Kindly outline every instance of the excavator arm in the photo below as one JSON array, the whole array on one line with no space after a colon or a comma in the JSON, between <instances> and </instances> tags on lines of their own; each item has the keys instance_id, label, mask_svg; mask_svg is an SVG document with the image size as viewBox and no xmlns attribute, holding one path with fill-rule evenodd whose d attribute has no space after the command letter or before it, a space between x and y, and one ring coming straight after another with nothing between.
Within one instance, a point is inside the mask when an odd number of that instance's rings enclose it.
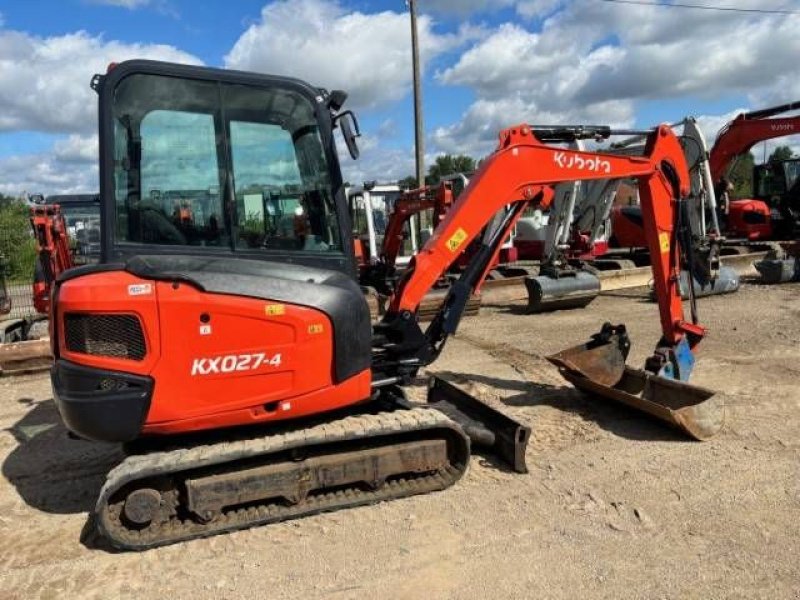
<instances>
[{"instance_id":1,"label":"excavator arm","mask_svg":"<svg viewBox=\"0 0 800 600\"><path fill-rule=\"evenodd\" d=\"M497 150L483 163L421 251L414 257L391 299L387 313L375 331L379 338L374 368L388 384L403 380L438 357L449 334L455 333L468 296L479 285L487 264L526 206L548 209L553 199L553 187L561 182L633 177L639 183L645 232L651 256L655 291L659 308L662 338L646 364L646 371L634 371L624 365L630 345L624 326L605 325L590 343L549 357L575 386L645 409L642 404L660 406L661 399L674 406L661 407L673 415L676 393L696 410L710 394L686 384L694 363L694 350L706 333L698 323L693 305L691 321L685 319L678 281L683 252L691 252L691 238L681 233L682 201L690 191L689 174L680 143L669 126L663 125L648 133L644 156L629 156L564 149L549 145L541 140L562 142L576 135L577 127L565 127L561 138L554 128L539 128L525 124L503 130ZM482 246L448 294L437 316L423 333L415 316L419 303L437 279L499 212L492 230L483 236ZM694 415L670 418L658 415L698 438L711 436L722 425L718 410L711 416L703 415L704 427L696 426ZM593 128L580 128L580 136L597 137ZM665 380L671 388L664 393Z\"/></svg>"},{"instance_id":2,"label":"excavator arm","mask_svg":"<svg viewBox=\"0 0 800 600\"><path fill-rule=\"evenodd\" d=\"M48 314L50 305L50 290L55 279L64 271L75 266L70 248L67 226L59 205L36 205L31 208L30 220L36 241L37 267L34 275L33 292L34 305L38 313Z\"/></svg>"},{"instance_id":3,"label":"excavator arm","mask_svg":"<svg viewBox=\"0 0 800 600\"><path fill-rule=\"evenodd\" d=\"M428 242L413 259L390 302L388 320L403 314L413 314L432 285L495 215L506 207L532 204L547 210L553 197L552 187L560 182L618 178L634 178L639 180L650 252L654 255L653 267L664 335L672 343L681 335L682 329L675 324L684 322L681 302L673 277L679 269L675 222L678 197L688 193L689 178L680 144L667 125L650 134L645 156L624 156L555 148L540 142L531 126L522 125L502 131L498 150L486 159Z\"/></svg>"},{"instance_id":4,"label":"excavator arm","mask_svg":"<svg viewBox=\"0 0 800 600\"><path fill-rule=\"evenodd\" d=\"M404 239L403 233L405 224L411 217L431 208L434 214L434 228L438 225L444 214L453 202L452 186L447 182L443 182L436 187L428 186L406 192L396 200L393 211L389 219L381 251L381 260L384 264L394 266L401 249Z\"/></svg>"}]
</instances>

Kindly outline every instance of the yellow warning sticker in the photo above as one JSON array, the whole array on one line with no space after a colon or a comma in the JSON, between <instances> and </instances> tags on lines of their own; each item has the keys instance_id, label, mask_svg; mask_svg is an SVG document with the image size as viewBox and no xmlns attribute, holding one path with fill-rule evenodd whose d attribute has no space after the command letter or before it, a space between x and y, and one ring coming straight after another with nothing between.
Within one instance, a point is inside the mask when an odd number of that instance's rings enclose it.
<instances>
[{"instance_id":1,"label":"yellow warning sticker","mask_svg":"<svg viewBox=\"0 0 800 600\"><path fill-rule=\"evenodd\" d=\"M323 324L312 324L308 326L308 333L311 334L318 334L323 332L324 330Z\"/></svg>"},{"instance_id":2,"label":"yellow warning sticker","mask_svg":"<svg viewBox=\"0 0 800 600\"><path fill-rule=\"evenodd\" d=\"M456 252L468 237L468 233L462 228L458 228L455 232L449 239L446 244L448 249L452 252Z\"/></svg>"},{"instance_id":3,"label":"yellow warning sticker","mask_svg":"<svg viewBox=\"0 0 800 600\"><path fill-rule=\"evenodd\" d=\"M662 254L669 252L670 248L670 238L668 232L660 232L659 237L660 249Z\"/></svg>"},{"instance_id":4,"label":"yellow warning sticker","mask_svg":"<svg viewBox=\"0 0 800 600\"><path fill-rule=\"evenodd\" d=\"M281 304L267 304L265 307L265 314L268 316L275 316L284 315L286 311L285 305Z\"/></svg>"}]
</instances>

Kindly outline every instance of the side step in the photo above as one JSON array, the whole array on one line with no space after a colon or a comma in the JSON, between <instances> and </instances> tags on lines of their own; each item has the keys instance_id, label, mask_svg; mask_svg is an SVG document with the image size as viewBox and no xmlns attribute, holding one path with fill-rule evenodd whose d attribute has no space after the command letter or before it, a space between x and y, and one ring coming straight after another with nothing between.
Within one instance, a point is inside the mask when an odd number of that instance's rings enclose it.
<instances>
[{"instance_id":1,"label":"side step","mask_svg":"<svg viewBox=\"0 0 800 600\"><path fill-rule=\"evenodd\" d=\"M435 376L430 379L427 400L432 407L441 412L460 425L474 446L481 447L494 454L518 473L528 473L525 454L530 437L531 429L502 412L441 378Z\"/></svg>"}]
</instances>

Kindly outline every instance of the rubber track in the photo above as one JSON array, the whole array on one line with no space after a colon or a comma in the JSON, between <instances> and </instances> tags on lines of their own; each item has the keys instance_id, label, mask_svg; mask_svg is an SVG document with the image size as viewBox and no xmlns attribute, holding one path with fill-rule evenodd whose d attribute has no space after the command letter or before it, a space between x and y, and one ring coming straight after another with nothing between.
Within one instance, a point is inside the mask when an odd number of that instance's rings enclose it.
<instances>
[{"instance_id":1,"label":"rubber track","mask_svg":"<svg viewBox=\"0 0 800 600\"><path fill-rule=\"evenodd\" d=\"M139 550L199 538L308 515L445 489L455 483L463 474L469 461L469 440L459 425L438 411L425 408L416 408L408 410L353 416L308 428L271 436L129 456L109 473L94 510L99 531L114 547L124 550ZM166 523L136 531L125 526L120 519L120 504L108 505L115 492L131 482L224 464L299 448L347 441L386 438L388 444L394 436L415 431L429 431L439 437L444 433L449 440L456 440L454 451L457 458L444 472L389 481L376 490L347 489L313 495L295 505L267 504L224 512L208 524L174 517Z\"/></svg>"}]
</instances>

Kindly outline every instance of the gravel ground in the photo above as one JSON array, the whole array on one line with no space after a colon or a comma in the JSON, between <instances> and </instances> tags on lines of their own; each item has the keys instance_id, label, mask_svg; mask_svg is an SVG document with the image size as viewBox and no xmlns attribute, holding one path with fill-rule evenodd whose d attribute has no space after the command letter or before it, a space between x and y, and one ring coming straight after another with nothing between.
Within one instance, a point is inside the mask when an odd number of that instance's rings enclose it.
<instances>
[{"instance_id":1,"label":"gravel ground","mask_svg":"<svg viewBox=\"0 0 800 600\"><path fill-rule=\"evenodd\" d=\"M478 456L463 479L445 492L313 517L136 554L115 554L99 547L86 518L107 471L122 458L115 446L68 440L54 407L46 375L0 380L0 598L130 597L211 598L420 598L800 598L800 285L769 287L747 284L735 295L700 300L701 318L711 331L701 351L693 382L719 391L728 406L725 431L707 443L692 442L635 412L584 396L567 385L542 356L586 340L606 320L626 323L634 343L630 363L640 366L659 336L656 307L635 291L600 297L587 310L527 316L518 307L484 306L480 317L468 319L434 368L489 402L497 402L534 429L527 457L531 473L517 476Z\"/></svg>"}]
</instances>

